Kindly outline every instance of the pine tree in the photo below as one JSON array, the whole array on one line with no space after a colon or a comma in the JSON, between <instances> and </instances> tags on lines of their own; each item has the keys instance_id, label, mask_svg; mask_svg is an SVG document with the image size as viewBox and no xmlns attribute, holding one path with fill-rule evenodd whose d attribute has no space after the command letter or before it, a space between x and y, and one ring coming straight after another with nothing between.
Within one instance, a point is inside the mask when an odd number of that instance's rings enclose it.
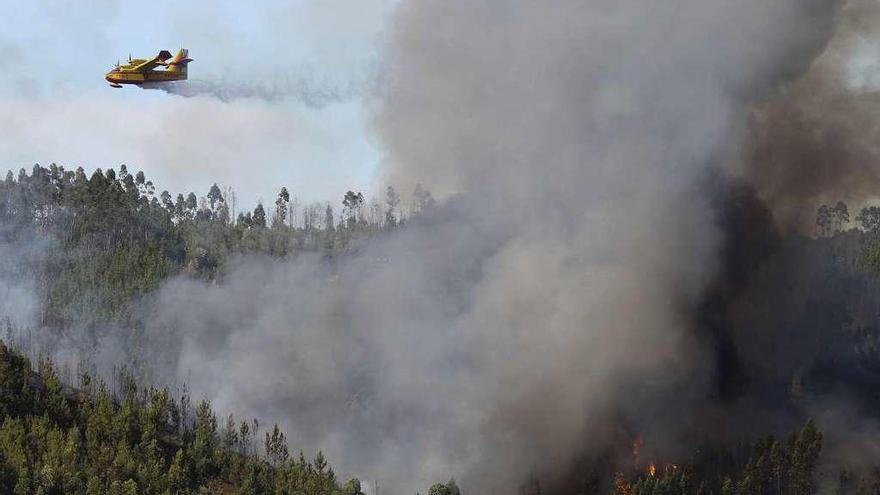
<instances>
[{"instance_id":1,"label":"pine tree","mask_svg":"<svg viewBox=\"0 0 880 495\"><path fill-rule=\"evenodd\" d=\"M255 227L264 228L266 227L266 216L265 211L262 204L258 203L253 212L252 219L253 224Z\"/></svg>"},{"instance_id":2,"label":"pine tree","mask_svg":"<svg viewBox=\"0 0 880 495\"><path fill-rule=\"evenodd\" d=\"M398 218L396 215L396 209L400 202L400 197L391 185L386 188L386 216L385 220L386 226L390 228L396 226L398 222Z\"/></svg>"},{"instance_id":3,"label":"pine tree","mask_svg":"<svg viewBox=\"0 0 880 495\"><path fill-rule=\"evenodd\" d=\"M273 217L272 228L278 228L284 226L286 222L288 211L288 207L290 200L289 194L285 186L282 188L275 202L275 214Z\"/></svg>"},{"instance_id":4,"label":"pine tree","mask_svg":"<svg viewBox=\"0 0 880 495\"><path fill-rule=\"evenodd\" d=\"M207 198L210 204L211 211L215 211L218 205L224 202L223 196L221 190L215 182L211 187L208 193Z\"/></svg>"}]
</instances>

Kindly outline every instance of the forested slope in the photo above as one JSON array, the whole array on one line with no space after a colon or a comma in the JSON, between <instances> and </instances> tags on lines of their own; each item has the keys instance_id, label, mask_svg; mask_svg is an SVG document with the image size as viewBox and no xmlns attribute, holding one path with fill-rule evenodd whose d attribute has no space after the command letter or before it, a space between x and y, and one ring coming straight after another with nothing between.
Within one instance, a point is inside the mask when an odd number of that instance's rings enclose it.
<instances>
[{"instance_id":1,"label":"forested slope","mask_svg":"<svg viewBox=\"0 0 880 495\"><path fill-rule=\"evenodd\" d=\"M0 265L0 278L34 280L42 303L37 325L50 328L88 327L108 322L132 325L130 302L157 288L162 281L179 273L210 280L220 276L229 257L239 254L260 253L275 257L288 257L309 251L331 257L356 249L362 239L389 231L404 222L406 215L415 215L433 203L430 192L417 185L412 204L402 205L400 196L389 186L381 204L375 200L367 205L363 194L350 191L341 196L341 212L330 203L299 205L283 187L272 206L257 205L252 211L237 212L232 189L226 190L229 200L215 183L201 199L193 193L183 194L158 193L141 171L131 175L123 164L119 171L98 169L88 178L81 167L74 172L53 164L47 168L36 165L29 174L22 168L16 177L10 170L0 185L0 243L10 254Z\"/></svg>"},{"instance_id":2,"label":"forested slope","mask_svg":"<svg viewBox=\"0 0 880 495\"><path fill-rule=\"evenodd\" d=\"M166 389L140 389L130 375L120 377L119 390L110 391L105 383L86 374L80 376L78 389L64 388L50 360L42 360L37 367L40 373L34 373L28 359L0 342L0 493L19 494L175 494L204 493L357 495L361 493L359 481L353 480L341 486L324 456L319 451L313 461L306 461L304 455L290 456L285 436L276 426L260 438L257 421L236 422L231 416L219 422L209 403L202 401L193 406L188 396L175 397Z\"/></svg>"},{"instance_id":3,"label":"forested slope","mask_svg":"<svg viewBox=\"0 0 880 495\"><path fill-rule=\"evenodd\" d=\"M702 494L735 495L807 495L822 486L844 493L880 493L876 471L861 465L822 464L820 450L838 456L845 443L826 442L811 418L818 398L851 404L859 416L873 420L880 405L880 319L880 208L866 207L852 219L845 204L819 208L814 236L760 231L760 222L749 221L737 232L748 255L733 265L739 274L707 297L704 325L724 337L736 357L725 371L720 401L762 405L756 423L773 418L775 427L753 429L736 441L695 442L678 448L688 455L594 462L576 472L579 493L614 492L620 495ZM339 211L330 203L300 205L282 188L273 204L239 212L232 191L212 186L205 195L158 193L143 173L98 169L90 176L54 165L8 175L0 184L0 282L25 284L36 297L35 314L16 321L4 314L9 335L20 335L22 325L33 332L88 334L105 326L128 333L134 357L149 296L171 277L184 276L220 284L232 259L246 254L285 259L310 253L329 263L356 252L370 239L391 235L410 221L436 210L430 192L419 185L407 206L391 187L380 204L352 191L340 195ZM125 374L111 387L88 373L62 380L51 360L30 361L11 347L0 346L0 493L279 493L328 494L360 492L357 481L341 486L321 453L310 463L302 455L291 457L281 430L262 431L254 421L219 420L206 401L193 406L185 393L176 395L163 387L143 389L136 374ZM523 495L542 493L540 482L521 472ZM430 487L430 495L459 492L454 481ZM779 425L798 431L786 437Z\"/></svg>"}]
</instances>

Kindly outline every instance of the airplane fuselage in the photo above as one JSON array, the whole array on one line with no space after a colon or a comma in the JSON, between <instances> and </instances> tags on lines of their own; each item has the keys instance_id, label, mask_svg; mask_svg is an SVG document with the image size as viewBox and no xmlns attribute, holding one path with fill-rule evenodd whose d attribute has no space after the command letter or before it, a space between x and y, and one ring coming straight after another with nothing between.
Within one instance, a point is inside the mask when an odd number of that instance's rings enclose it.
<instances>
[{"instance_id":1,"label":"airplane fuselage","mask_svg":"<svg viewBox=\"0 0 880 495\"><path fill-rule=\"evenodd\" d=\"M106 74L105 78L111 85L132 84L142 84L146 82L163 82L183 80L187 79L186 72L177 72L165 70L152 70L144 72L129 70L121 66L118 70L114 69Z\"/></svg>"}]
</instances>

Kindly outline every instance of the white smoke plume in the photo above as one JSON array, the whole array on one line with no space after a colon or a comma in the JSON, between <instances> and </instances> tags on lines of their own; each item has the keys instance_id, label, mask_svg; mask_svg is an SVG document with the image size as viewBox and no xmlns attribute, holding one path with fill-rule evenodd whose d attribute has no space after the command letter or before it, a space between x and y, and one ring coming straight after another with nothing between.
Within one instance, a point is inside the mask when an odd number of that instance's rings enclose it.
<instances>
[{"instance_id":1,"label":"white smoke plume","mask_svg":"<svg viewBox=\"0 0 880 495\"><path fill-rule=\"evenodd\" d=\"M0 283L0 318L8 321L0 320L0 324L8 322L12 326L17 327L36 324L39 318L40 300L36 288L35 280L30 273L22 273L23 259L35 256L41 256L39 242L32 245L4 242L0 241Z\"/></svg>"},{"instance_id":2,"label":"white smoke plume","mask_svg":"<svg viewBox=\"0 0 880 495\"><path fill-rule=\"evenodd\" d=\"M818 0L684 0L646 3L640 0L531 2L525 0L487 1L409 0L396 7L381 70L375 127L386 152L387 177L395 184L425 183L445 199L432 214L334 264L309 257L287 262L242 257L219 285L178 279L163 287L148 327L171 370L222 409L283 423L293 448L323 449L344 473L378 480L393 493L408 493L453 476L471 493L509 493L531 471L546 480L558 480L577 455L607 445L610 419L622 414L649 432L702 394L711 364L691 338L689 314L716 272L720 237L704 180L716 169L738 159L748 105L806 67L830 34L834 2Z\"/></svg>"}]
</instances>

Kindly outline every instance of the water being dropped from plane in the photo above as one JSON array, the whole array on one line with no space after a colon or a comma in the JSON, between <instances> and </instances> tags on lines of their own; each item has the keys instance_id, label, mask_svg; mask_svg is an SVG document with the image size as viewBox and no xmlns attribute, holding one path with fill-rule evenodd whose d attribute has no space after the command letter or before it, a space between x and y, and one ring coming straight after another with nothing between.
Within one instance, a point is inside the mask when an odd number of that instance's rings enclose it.
<instances>
[{"instance_id":1,"label":"water being dropped from plane","mask_svg":"<svg viewBox=\"0 0 880 495\"><path fill-rule=\"evenodd\" d=\"M247 83L229 81L222 78L202 78L183 81L149 83L141 84L140 88L148 90L160 90L172 94L185 97L207 96L225 102L230 102L242 99L254 99L275 102L286 100L295 100L311 108L319 109L332 104L346 101L365 96L369 91L369 84L364 81L351 81L345 84L323 83L307 77L297 77L295 78L278 78L270 83Z\"/></svg>"}]
</instances>

